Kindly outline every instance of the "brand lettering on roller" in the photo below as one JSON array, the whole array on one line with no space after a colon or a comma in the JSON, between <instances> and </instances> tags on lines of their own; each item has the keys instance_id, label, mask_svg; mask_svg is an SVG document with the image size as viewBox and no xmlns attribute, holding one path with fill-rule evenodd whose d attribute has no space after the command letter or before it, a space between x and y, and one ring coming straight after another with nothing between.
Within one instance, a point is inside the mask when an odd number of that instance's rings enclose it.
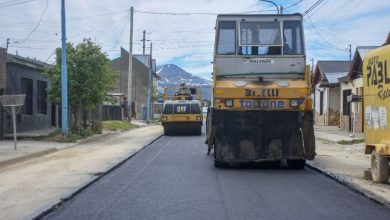
<instances>
[{"instance_id":1,"label":"brand lettering on roller","mask_svg":"<svg viewBox=\"0 0 390 220\"><path fill-rule=\"evenodd\" d=\"M247 109L281 109L285 108L285 102L280 100L247 100L241 99L240 102L239 101L241 107Z\"/></svg>"},{"instance_id":2,"label":"brand lettering on roller","mask_svg":"<svg viewBox=\"0 0 390 220\"><path fill-rule=\"evenodd\" d=\"M278 97L279 95L279 90L277 89L256 89L258 90L252 89L245 89L245 96L248 97Z\"/></svg>"}]
</instances>

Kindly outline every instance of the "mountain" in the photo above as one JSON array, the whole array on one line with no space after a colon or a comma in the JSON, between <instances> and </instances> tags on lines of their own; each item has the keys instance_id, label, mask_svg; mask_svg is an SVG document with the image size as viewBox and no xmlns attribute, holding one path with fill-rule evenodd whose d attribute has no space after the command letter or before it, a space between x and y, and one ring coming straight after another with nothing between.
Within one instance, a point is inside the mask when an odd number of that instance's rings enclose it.
<instances>
[{"instance_id":1,"label":"mountain","mask_svg":"<svg viewBox=\"0 0 390 220\"><path fill-rule=\"evenodd\" d=\"M202 87L202 95L203 99L211 100L211 83L210 81L187 72L178 66L174 64L167 64L165 65L159 66L158 65L156 73L161 77L161 79L158 83L159 86L163 88L168 87L174 87L178 85L180 83L186 83L187 85L191 85L198 86Z\"/></svg>"},{"instance_id":2,"label":"mountain","mask_svg":"<svg viewBox=\"0 0 390 220\"><path fill-rule=\"evenodd\" d=\"M210 86L211 82L207 80L187 72L181 68L174 64L167 64L162 66L157 67L157 73L160 77L161 75L161 80L159 81L159 85L163 87L166 86L175 86L179 83L184 83L192 85L201 86Z\"/></svg>"}]
</instances>

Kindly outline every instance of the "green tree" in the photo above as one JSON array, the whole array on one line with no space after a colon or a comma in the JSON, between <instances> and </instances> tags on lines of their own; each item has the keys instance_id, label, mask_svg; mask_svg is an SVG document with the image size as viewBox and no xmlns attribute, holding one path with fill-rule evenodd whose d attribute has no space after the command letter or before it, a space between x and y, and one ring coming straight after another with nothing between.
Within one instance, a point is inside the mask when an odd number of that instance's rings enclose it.
<instances>
[{"instance_id":1,"label":"green tree","mask_svg":"<svg viewBox=\"0 0 390 220\"><path fill-rule=\"evenodd\" d=\"M86 129L90 125L92 130L96 132L100 132L100 123L95 113L106 98L107 92L112 89L115 84L117 77L115 71L111 69L110 64L107 54L101 51L101 47L95 44L89 39L85 39L80 43L75 46L69 42L67 45L67 56L68 78L68 104L70 112L70 123L73 128L77 128L80 133L82 128ZM61 49L57 47L56 54L56 60L54 65L45 72L52 82L48 93L50 101L60 104L61 100Z\"/></svg>"}]
</instances>

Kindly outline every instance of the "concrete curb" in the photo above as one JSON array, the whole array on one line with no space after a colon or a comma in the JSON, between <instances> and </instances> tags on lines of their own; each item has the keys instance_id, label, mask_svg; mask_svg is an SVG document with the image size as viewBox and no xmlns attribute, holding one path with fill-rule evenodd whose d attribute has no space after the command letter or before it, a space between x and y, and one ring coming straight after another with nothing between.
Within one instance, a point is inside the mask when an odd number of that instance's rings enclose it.
<instances>
[{"instance_id":1,"label":"concrete curb","mask_svg":"<svg viewBox=\"0 0 390 220\"><path fill-rule=\"evenodd\" d=\"M93 136L80 140L75 143L68 143L70 144L62 147L55 147L32 153L22 156L3 161L0 162L0 168L2 168L22 162L39 157L61 150L63 150L69 148L74 147L90 142L95 141L101 138L104 138L120 134L120 132L107 132L109 133L101 134L97 134Z\"/></svg>"},{"instance_id":2,"label":"concrete curb","mask_svg":"<svg viewBox=\"0 0 390 220\"><path fill-rule=\"evenodd\" d=\"M43 218L54 211L58 208L62 206L65 202L73 198L80 193L99 180L111 172L118 168L134 156L145 149L146 147L150 145L163 136L163 134L161 134L154 137L152 139L147 142L137 151L125 158L121 161L118 164L114 165L106 171L101 173L89 182L83 185L77 190L76 191L71 193L63 198L58 202L51 206L46 209L41 209L43 210L31 216L34 216L30 219L37 220L41 219Z\"/></svg>"},{"instance_id":3,"label":"concrete curb","mask_svg":"<svg viewBox=\"0 0 390 220\"><path fill-rule=\"evenodd\" d=\"M306 164L307 167L320 173L338 182L347 187L353 191L366 197L375 202L384 206L388 208L390 208L390 201L389 201L381 196L374 193L366 189L365 189L359 185L350 181L343 175L339 175L327 170L311 164L307 163Z\"/></svg>"},{"instance_id":4,"label":"concrete curb","mask_svg":"<svg viewBox=\"0 0 390 220\"><path fill-rule=\"evenodd\" d=\"M7 160L0 162L0 168L1 168L12 165L18 163L34 158L38 157L55 152L59 149L55 148L50 148L45 150L44 150L33 153L18 157Z\"/></svg>"},{"instance_id":5,"label":"concrete curb","mask_svg":"<svg viewBox=\"0 0 390 220\"><path fill-rule=\"evenodd\" d=\"M327 138L315 136L316 140L319 140L328 142L332 143L337 144L337 141L332 140Z\"/></svg>"},{"instance_id":6,"label":"concrete curb","mask_svg":"<svg viewBox=\"0 0 390 220\"><path fill-rule=\"evenodd\" d=\"M352 137L346 137L340 140L333 140L329 138L321 136L317 136L315 131L315 138L318 140L320 140L332 143L338 144L339 141L347 141L358 140L362 139L358 137L350 138Z\"/></svg>"}]
</instances>

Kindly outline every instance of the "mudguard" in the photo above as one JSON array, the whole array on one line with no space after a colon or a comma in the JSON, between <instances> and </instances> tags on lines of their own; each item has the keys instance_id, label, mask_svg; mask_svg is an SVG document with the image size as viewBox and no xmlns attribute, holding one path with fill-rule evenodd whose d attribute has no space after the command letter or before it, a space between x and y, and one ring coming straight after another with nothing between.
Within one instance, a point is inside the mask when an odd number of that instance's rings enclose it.
<instances>
[{"instance_id":1,"label":"mudguard","mask_svg":"<svg viewBox=\"0 0 390 220\"><path fill-rule=\"evenodd\" d=\"M314 160L314 159L316 155L315 148L316 148L315 144L314 125L313 126L314 122L313 112L311 111L309 112L305 112L303 119L302 131L303 137L304 147L305 151L306 159L310 160Z\"/></svg>"},{"instance_id":2,"label":"mudguard","mask_svg":"<svg viewBox=\"0 0 390 220\"><path fill-rule=\"evenodd\" d=\"M302 113L298 111L292 111L288 112L255 110L247 111L236 111L212 108L209 113L208 122L207 140L210 150L210 144L214 145L215 160L222 162L243 162L272 160L289 159L306 159L301 132L302 120Z\"/></svg>"}]
</instances>

